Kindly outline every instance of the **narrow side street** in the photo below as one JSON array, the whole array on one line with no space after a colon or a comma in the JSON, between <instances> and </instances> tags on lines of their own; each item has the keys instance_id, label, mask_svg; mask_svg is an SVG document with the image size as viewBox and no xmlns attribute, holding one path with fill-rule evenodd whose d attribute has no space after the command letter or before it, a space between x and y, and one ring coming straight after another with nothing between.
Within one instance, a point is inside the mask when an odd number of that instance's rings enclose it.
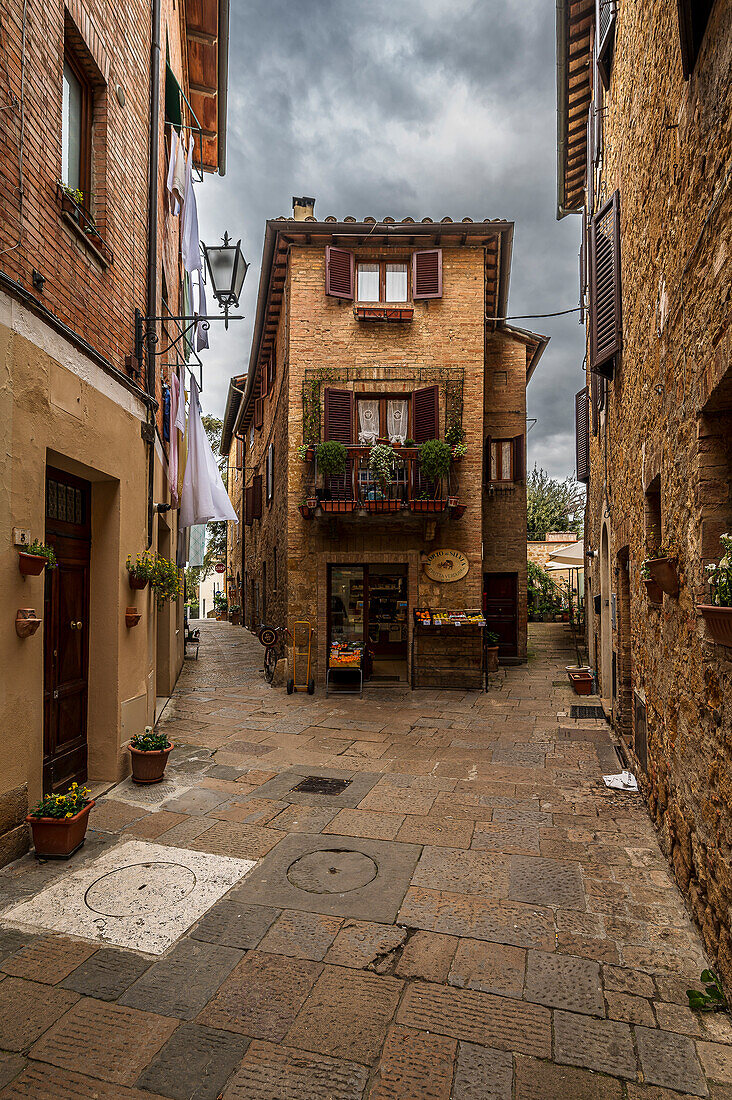
<instances>
[{"instance_id":1,"label":"narrow side street","mask_svg":"<svg viewBox=\"0 0 732 1100\"><path fill-rule=\"evenodd\" d=\"M639 795L607 790L601 775L621 770L604 721L571 718L572 694L563 668L575 660L562 624L533 624L528 665L496 672L487 693L409 692L397 687L368 688L363 697L295 694L265 685L260 669L264 650L249 633L225 623L203 621L199 660L188 660L158 727L177 743L162 785L138 788L127 780L97 800L85 848L69 864L37 863L31 854L0 871L0 1082L0 1097L69 1100L193 1100L531 1100L669 1100L680 1095L732 1098L732 1031L727 1014L692 1014L685 996L707 963ZM77 935L65 925L73 876L83 872ZM104 876L133 866L139 877L105 893ZM164 947L167 909L184 912L176 936ZM67 900L42 906L42 891L54 882ZM53 933L27 920L29 913L44 911ZM116 917L128 921L125 947L114 931ZM152 933L160 934L162 950L145 952ZM26 922L8 911L27 901ZM234 860L255 863L243 879Z\"/></svg>"}]
</instances>

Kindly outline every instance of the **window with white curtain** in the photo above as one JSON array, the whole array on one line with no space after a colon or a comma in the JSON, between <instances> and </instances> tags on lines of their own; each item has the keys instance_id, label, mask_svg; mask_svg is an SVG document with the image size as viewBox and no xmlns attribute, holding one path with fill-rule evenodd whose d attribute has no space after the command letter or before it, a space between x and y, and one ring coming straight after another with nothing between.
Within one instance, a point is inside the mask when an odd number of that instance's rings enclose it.
<instances>
[{"instance_id":1,"label":"window with white curtain","mask_svg":"<svg viewBox=\"0 0 732 1100\"><path fill-rule=\"evenodd\" d=\"M380 267L379 263L359 263L358 268L357 293L359 302L378 302L380 291Z\"/></svg>"},{"instance_id":2,"label":"window with white curtain","mask_svg":"<svg viewBox=\"0 0 732 1100\"><path fill-rule=\"evenodd\" d=\"M390 442L395 443L403 444L408 435L408 401L393 399L387 401L387 431Z\"/></svg>"}]
</instances>

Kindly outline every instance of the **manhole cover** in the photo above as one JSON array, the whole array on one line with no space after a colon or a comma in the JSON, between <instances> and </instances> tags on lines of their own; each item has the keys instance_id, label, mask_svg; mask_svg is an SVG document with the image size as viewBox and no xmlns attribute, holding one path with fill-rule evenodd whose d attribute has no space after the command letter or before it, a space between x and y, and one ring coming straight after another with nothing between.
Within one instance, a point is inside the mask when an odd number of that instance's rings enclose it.
<instances>
[{"instance_id":1,"label":"manhole cover","mask_svg":"<svg viewBox=\"0 0 732 1100\"><path fill-rule=\"evenodd\" d=\"M186 898L193 890L197 881L194 872L181 864L162 862L129 865L112 871L102 876L89 886L84 897L86 907L100 915L116 917L143 916L162 912Z\"/></svg>"},{"instance_id":2,"label":"manhole cover","mask_svg":"<svg viewBox=\"0 0 732 1100\"><path fill-rule=\"evenodd\" d=\"M290 882L299 889L316 894L329 894L344 893L361 888L374 880L378 873L378 866L373 859L361 852L345 850L322 850L306 854L292 863L288 869L287 876Z\"/></svg>"},{"instance_id":3,"label":"manhole cover","mask_svg":"<svg viewBox=\"0 0 732 1100\"><path fill-rule=\"evenodd\" d=\"M312 793L330 795L340 795L350 784L350 780L310 776L304 779L291 790L304 793Z\"/></svg>"},{"instance_id":4,"label":"manhole cover","mask_svg":"<svg viewBox=\"0 0 732 1100\"><path fill-rule=\"evenodd\" d=\"M600 706L584 705L572 705L570 711L570 717L575 718L596 718L601 719L605 717L604 709Z\"/></svg>"}]
</instances>

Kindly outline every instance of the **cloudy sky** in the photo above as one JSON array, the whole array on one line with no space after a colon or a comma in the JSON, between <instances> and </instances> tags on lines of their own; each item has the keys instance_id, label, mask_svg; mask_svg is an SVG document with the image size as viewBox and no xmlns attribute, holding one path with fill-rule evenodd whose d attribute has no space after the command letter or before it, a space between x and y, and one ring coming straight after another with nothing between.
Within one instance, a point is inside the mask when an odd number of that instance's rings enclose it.
<instances>
[{"instance_id":1,"label":"cloudy sky","mask_svg":"<svg viewBox=\"0 0 732 1100\"><path fill-rule=\"evenodd\" d=\"M199 193L202 238L211 243L227 229L251 261L241 305L247 320L211 328L211 349L204 353L204 405L207 412L222 415L230 375L246 371L266 218L290 214L292 194L316 196L316 216L395 217L502 218L516 222L509 314L544 314L577 306L577 261L579 219L555 220L556 127L554 5L551 0L520 0L513 4L487 0L309 0L234 0L231 6L227 175L206 180ZM552 337L529 388L529 416L538 418L528 437L530 466L536 462L557 477L574 470L573 396L582 383L583 338L576 314L516 323Z\"/></svg>"}]
</instances>

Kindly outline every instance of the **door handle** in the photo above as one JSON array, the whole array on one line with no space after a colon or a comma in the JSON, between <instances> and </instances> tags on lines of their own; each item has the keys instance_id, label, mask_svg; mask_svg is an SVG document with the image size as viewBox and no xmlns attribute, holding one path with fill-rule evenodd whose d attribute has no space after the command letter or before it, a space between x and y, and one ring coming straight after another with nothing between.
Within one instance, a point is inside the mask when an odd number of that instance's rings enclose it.
<instances>
[{"instance_id":1,"label":"door handle","mask_svg":"<svg viewBox=\"0 0 732 1100\"><path fill-rule=\"evenodd\" d=\"M59 696L59 692L58 690L54 690L53 693L53 698L54 700L58 700Z\"/></svg>"},{"instance_id":2,"label":"door handle","mask_svg":"<svg viewBox=\"0 0 732 1100\"><path fill-rule=\"evenodd\" d=\"M71 620L69 625L71 630L81 630L83 625L81 621L77 621Z\"/></svg>"}]
</instances>

